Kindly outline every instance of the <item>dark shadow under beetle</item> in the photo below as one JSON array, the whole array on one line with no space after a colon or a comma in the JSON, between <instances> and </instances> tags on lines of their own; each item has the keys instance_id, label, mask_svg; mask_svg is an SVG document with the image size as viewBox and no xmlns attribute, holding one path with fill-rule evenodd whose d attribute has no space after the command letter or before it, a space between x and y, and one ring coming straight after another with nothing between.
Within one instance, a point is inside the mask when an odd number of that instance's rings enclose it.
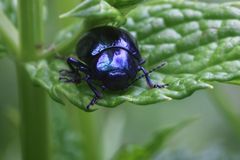
<instances>
[{"instance_id":1,"label":"dark shadow under beetle","mask_svg":"<svg viewBox=\"0 0 240 160\"><path fill-rule=\"evenodd\" d=\"M162 63L158 66L152 70L148 71L142 66L145 61L141 57L137 44L134 38L127 32L125 30L109 26L103 26L94 28L81 37L77 44L76 49L76 53L79 59L71 57L67 58L67 63L70 69L69 71L64 69L60 70L60 78L59 78L62 82L73 83L79 84L81 81L85 81L93 92L94 96L90 102L86 107L86 110L89 110L90 106L94 105L100 97L102 99L102 92L106 89L115 91L122 90L126 89L139 79L145 77L147 84L150 88L165 88L168 84L153 84L149 77L149 73L164 66L166 63ZM97 90L95 82L94 84L93 81L97 81L101 83L96 85L102 89L101 91ZM144 73L137 77L137 74L140 70Z\"/></svg>"}]
</instances>

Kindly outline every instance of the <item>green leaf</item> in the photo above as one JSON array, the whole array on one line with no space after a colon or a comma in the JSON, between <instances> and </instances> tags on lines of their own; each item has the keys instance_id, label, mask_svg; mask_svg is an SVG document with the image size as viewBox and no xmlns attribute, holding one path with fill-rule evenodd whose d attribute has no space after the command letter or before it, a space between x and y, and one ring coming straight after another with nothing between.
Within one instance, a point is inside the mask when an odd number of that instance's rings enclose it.
<instances>
[{"instance_id":1,"label":"green leaf","mask_svg":"<svg viewBox=\"0 0 240 160\"><path fill-rule=\"evenodd\" d=\"M234 80L233 80L228 83L230 83L238 85L240 85L240 80L238 79Z\"/></svg>"},{"instance_id":2,"label":"green leaf","mask_svg":"<svg viewBox=\"0 0 240 160\"><path fill-rule=\"evenodd\" d=\"M108 3L116 8L120 9L123 8L134 6L143 2L144 1L146 0L106 0Z\"/></svg>"},{"instance_id":3,"label":"green leaf","mask_svg":"<svg viewBox=\"0 0 240 160\"><path fill-rule=\"evenodd\" d=\"M110 107L114 107L126 101L137 104L149 104L174 99L180 99L189 96L196 90L214 87L209 83L215 81L229 83L234 80L240 79L240 9L237 7L239 3L231 4L209 4L185 1L152 1L139 6L128 14L126 23L123 27L134 35L138 41L141 53L146 60L144 67L149 70L155 67L163 61L168 62L168 65L150 75L154 83L164 83L169 84L169 87L162 89L149 89L146 84L145 79L140 80L129 88L126 92L112 92L108 91L104 92L104 96L97 104L103 106ZM58 71L64 68L68 68L65 62L55 59L51 59L50 61L42 60L38 62L28 64L27 67L32 78L37 83L44 87L50 94L55 99L62 102L66 99L75 105L83 109L90 101L93 95L91 91L84 82L78 85L61 83L58 79L59 75Z\"/></svg>"},{"instance_id":4,"label":"green leaf","mask_svg":"<svg viewBox=\"0 0 240 160\"><path fill-rule=\"evenodd\" d=\"M147 0L106 0L109 4L118 9L119 9L120 12L124 15L126 14L138 5L144 2L145 1Z\"/></svg>"},{"instance_id":5,"label":"green leaf","mask_svg":"<svg viewBox=\"0 0 240 160\"><path fill-rule=\"evenodd\" d=\"M74 8L66 13L60 15L60 18L69 17L76 17L85 18L90 24L90 22L94 24L105 24L110 22L119 23L123 23L125 19L124 18L120 12L105 1L101 0L86 0L82 2Z\"/></svg>"},{"instance_id":6,"label":"green leaf","mask_svg":"<svg viewBox=\"0 0 240 160\"><path fill-rule=\"evenodd\" d=\"M168 127L155 134L154 138L149 142L144 145L140 145L134 144L136 145L131 145L123 146L116 154L114 160L146 160L153 159L153 158L161 149L161 148L168 139L171 136L176 133L177 133L178 130L181 129L186 126L195 119L191 119L184 121L174 126Z\"/></svg>"},{"instance_id":7,"label":"green leaf","mask_svg":"<svg viewBox=\"0 0 240 160\"><path fill-rule=\"evenodd\" d=\"M0 3L0 9L4 11L8 17L10 20L11 18L11 20L16 26L17 20L17 13L16 15L17 7L16 2L7 0L1 0Z\"/></svg>"},{"instance_id":8,"label":"green leaf","mask_svg":"<svg viewBox=\"0 0 240 160\"><path fill-rule=\"evenodd\" d=\"M5 46L2 48L6 48L5 47L12 53L16 55L18 54L19 46L19 41L17 29L15 27L7 16L3 11L4 10L0 9L0 17L1 21L0 26L0 45L1 45ZM0 6L1 8L1 4L0 2Z\"/></svg>"}]
</instances>

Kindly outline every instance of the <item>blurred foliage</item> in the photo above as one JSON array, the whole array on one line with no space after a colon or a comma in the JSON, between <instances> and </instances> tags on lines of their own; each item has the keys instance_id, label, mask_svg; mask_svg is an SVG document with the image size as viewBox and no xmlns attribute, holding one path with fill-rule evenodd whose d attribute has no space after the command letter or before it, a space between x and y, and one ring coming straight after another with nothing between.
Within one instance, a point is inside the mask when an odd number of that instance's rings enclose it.
<instances>
[{"instance_id":1,"label":"blurred foliage","mask_svg":"<svg viewBox=\"0 0 240 160\"><path fill-rule=\"evenodd\" d=\"M4 57L6 54L6 48L2 45L0 43L0 58Z\"/></svg>"},{"instance_id":2,"label":"blurred foliage","mask_svg":"<svg viewBox=\"0 0 240 160\"><path fill-rule=\"evenodd\" d=\"M105 1L101 0L87 0L82 2L74 8L68 12L64 14L60 15L60 18L69 17L73 16L76 17L84 18L89 22L87 23L91 23L91 27L92 27L97 24L97 25L102 24L106 24L110 22L115 23L123 23L124 19L124 18L119 11L110 5Z\"/></svg>"},{"instance_id":3,"label":"blurred foliage","mask_svg":"<svg viewBox=\"0 0 240 160\"><path fill-rule=\"evenodd\" d=\"M154 138L149 142L146 144L142 146L136 145L128 145L124 147L119 150L119 153L117 153L114 159L119 160L144 160L153 159L153 158L157 152L161 149L164 143L171 135L175 133L180 129L188 124L194 120L192 119L185 121L174 126L166 128L159 132L155 134Z\"/></svg>"},{"instance_id":4,"label":"blurred foliage","mask_svg":"<svg viewBox=\"0 0 240 160\"><path fill-rule=\"evenodd\" d=\"M217 95L212 91L208 94L203 91L198 92L187 98L180 101L174 100L170 102L139 107L133 104L125 103L121 105L113 110L103 108L91 114L96 117L105 116L104 120L98 118L96 122L100 129L95 133L96 139L102 139L102 133L104 133L104 141L108 141L103 148L111 148L111 150L117 150L123 145L138 144L130 148L139 153L144 150L142 146L147 146L149 139L153 139L152 134L164 129L160 127L170 123L176 124L177 121L181 121L197 114L201 118L197 122L181 131L179 131L169 139L164 140L165 145L156 153L155 160L217 160L221 159L238 160L240 156L239 152L240 146L239 134L236 129L234 123L236 123L230 120L236 118L239 120L240 115L239 100L240 91L238 86L230 85L220 85L215 83ZM18 160L20 156L20 147L18 138L18 122L19 124L17 105L17 93L15 65L8 59L4 58L0 60L0 72L1 76L0 85L0 159L7 160ZM51 136L53 159L75 160L84 159L83 146L84 140L79 131L82 126L80 119L82 112L71 106L64 107L49 100L51 105L49 105L51 121ZM71 9L79 2L78 0L59 3L59 0L52 0L47 3L52 3L53 7L51 11L56 13L47 13L46 26L48 31L46 38L50 43L54 34L59 33L60 29L70 26L74 27L73 19L64 19L58 20L57 16ZM211 26L207 28L209 22L203 22L205 30L201 27L196 30L199 35L212 40L208 30L234 35L238 32L237 28L223 20L222 22L227 28ZM42 62L39 63L40 68L49 65L57 70L66 66L61 62L51 59L52 63ZM64 40L72 37L76 31L72 29L63 30L56 43L61 43L61 38ZM101 150L105 160L109 160L112 154L105 150ZM171 26L176 32L183 31L184 27L180 25L180 27ZM108 3L117 8L116 1L109 0ZM131 29L131 20L128 19L126 28ZM117 145L113 145L115 138L120 133ZM132 29L132 33L138 37L142 35ZM69 51L65 54L72 53L73 49L70 47L64 51ZM142 51L149 51L149 48L140 47ZM48 78L48 72L39 72ZM233 114L234 118L231 117L227 114L230 110ZM239 84L238 78L230 81ZM8 3L14 1L0 0L0 3L4 2ZM73 89L68 92L76 92L75 88L68 86ZM166 73L167 67L159 72ZM125 8L125 0L120 1ZM231 47L232 41L228 40L229 47ZM52 17L55 21L48 17L51 15L56 15ZM145 85L144 81L137 85ZM135 8L136 1L132 1ZM218 49L224 51L226 47ZM224 110L220 109L224 103ZM125 150L117 152L122 154ZM192 44L199 43L195 40ZM227 30L232 28L234 32ZM219 61L222 57L216 57ZM119 118L115 116L120 113ZM215 2L220 2L220 0L215 0ZM14 22L15 18L10 18ZM139 29L143 29L140 24ZM59 62L59 66L54 65ZM217 96L217 98L212 98L212 96ZM205 0L207 3L211 0ZM190 28L195 25L189 25ZM86 98L86 102L90 99ZM160 141L159 145L164 141ZM77 21L77 25L80 25Z\"/></svg>"},{"instance_id":5,"label":"blurred foliage","mask_svg":"<svg viewBox=\"0 0 240 160\"><path fill-rule=\"evenodd\" d=\"M54 127L54 131L53 129L52 135L53 153L52 159L57 160L77 160L84 159L83 155L83 148L81 144L81 135L75 130L74 129L71 123L71 119L67 113L66 115L66 110L62 109L59 105L53 102L52 103L52 113L54 113L52 117L52 124Z\"/></svg>"},{"instance_id":6,"label":"blurred foliage","mask_svg":"<svg viewBox=\"0 0 240 160\"><path fill-rule=\"evenodd\" d=\"M17 23L17 13L16 15L17 9L16 10L17 6L17 0L1 0L0 3L0 9L3 10L10 19L16 26Z\"/></svg>"}]
</instances>

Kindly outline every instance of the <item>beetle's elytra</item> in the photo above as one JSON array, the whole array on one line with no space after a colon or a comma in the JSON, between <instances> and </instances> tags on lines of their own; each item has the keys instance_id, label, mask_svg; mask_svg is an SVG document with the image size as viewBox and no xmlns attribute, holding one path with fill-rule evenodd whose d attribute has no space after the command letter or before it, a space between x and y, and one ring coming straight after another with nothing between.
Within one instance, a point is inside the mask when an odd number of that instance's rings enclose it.
<instances>
[{"instance_id":1,"label":"beetle's elytra","mask_svg":"<svg viewBox=\"0 0 240 160\"><path fill-rule=\"evenodd\" d=\"M70 56L67 60L67 64L68 64L71 70L60 70L60 80L64 82L80 83L81 79L85 81L93 92L94 96L90 103L87 105L86 109L89 109L90 106L95 104L98 99L102 97L102 93L95 88L98 86L103 90L107 89L112 90L120 90L127 89L133 82L141 78L137 77L137 72L142 71L144 75L140 77L145 77L147 83L150 88L163 88L168 85L162 84L153 84L149 76L149 72L142 66L144 62L139 51L137 43L133 37L125 30L109 26L100 26L92 29L80 38L76 46L76 54L79 60ZM161 67L166 63L161 63L157 68ZM97 81L99 83L93 83Z\"/></svg>"}]
</instances>

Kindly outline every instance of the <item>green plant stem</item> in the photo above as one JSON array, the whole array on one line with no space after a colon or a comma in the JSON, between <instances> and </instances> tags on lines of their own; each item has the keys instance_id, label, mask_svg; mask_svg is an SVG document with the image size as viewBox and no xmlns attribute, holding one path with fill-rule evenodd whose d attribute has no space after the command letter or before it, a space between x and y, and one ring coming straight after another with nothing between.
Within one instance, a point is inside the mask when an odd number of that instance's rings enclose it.
<instances>
[{"instance_id":1,"label":"green plant stem","mask_svg":"<svg viewBox=\"0 0 240 160\"><path fill-rule=\"evenodd\" d=\"M19 50L19 39L18 32L15 27L12 23L4 13L1 9L0 12L0 21L1 19L0 26L0 34L2 39L5 43L5 46L6 44L9 50L10 50L12 54L14 54L18 56Z\"/></svg>"},{"instance_id":2,"label":"green plant stem","mask_svg":"<svg viewBox=\"0 0 240 160\"><path fill-rule=\"evenodd\" d=\"M29 61L36 57L41 51L41 46L43 42L43 30L42 11L43 7L42 0L19 0L19 17L20 51L20 62L17 63L18 79L19 91L19 95L21 114L21 126L22 160L49 160L49 155L48 122L48 112L46 100L46 93L40 88L34 86L30 79L30 78L25 69L24 64L25 61Z\"/></svg>"},{"instance_id":3,"label":"green plant stem","mask_svg":"<svg viewBox=\"0 0 240 160\"><path fill-rule=\"evenodd\" d=\"M100 160L102 159L101 150L100 150L102 142L101 144L101 141L102 137L100 129L101 128L96 125L98 124L100 124L96 122L102 118L100 117L96 117L99 115L96 113L87 113L82 111L81 110L79 114L80 120L80 131L83 138L82 137L83 149L84 147L85 160Z\"/></svg>"},{"instance_id":4,"label":"green plant stem","mask_svg":"<svg viewBox=\"0 0 240 160\"><path fill-rule=\"evenodd\" d=\"M20 42L21 48L20 57L21 57L23 61L28 61L32 60L36 57L42 52L43 40L43 18L42 16L43 4L42 0L19 0L19 22Z\"/></svg>"},{"instance_id":5,"label":"green plant stem","mask_svg":"<svg viewBox=\"0 0 240 160\"><path fill-rule=\"evenodd\" d=\"M45 103L46 99L45 93L42 88L34 86L31 81L24 67L20 63L17 67L18 74L19 90L20 111L21 115L21 126L22 160L49 160L49 149L48 128L48 111L47 107Z\"/></svg>"}]
</instances>

